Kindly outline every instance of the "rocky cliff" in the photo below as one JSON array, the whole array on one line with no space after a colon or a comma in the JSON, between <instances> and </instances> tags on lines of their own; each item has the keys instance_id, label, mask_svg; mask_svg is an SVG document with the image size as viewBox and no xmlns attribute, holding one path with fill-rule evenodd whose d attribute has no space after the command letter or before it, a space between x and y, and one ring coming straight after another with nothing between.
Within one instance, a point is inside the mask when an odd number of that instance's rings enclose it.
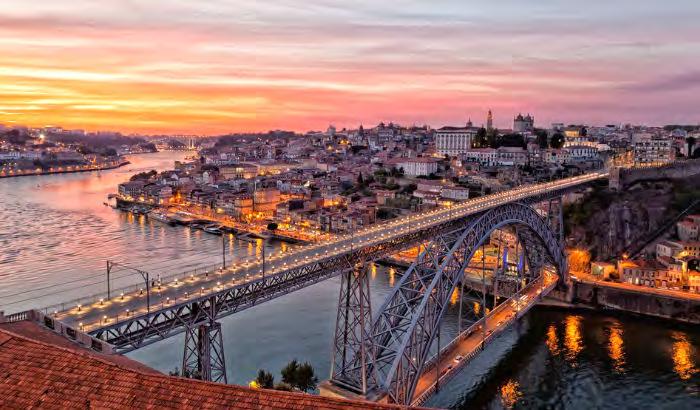
<instances>
[{"instance_id":1,"label":"rocky cliff","mask_svg":"<svg viewBox=\"0 0 700 410\"><path fill-rule=\"evenodd\" d=\"M624 252L647 240L651 235L675 217L694 200L700 199L700 177L681 180L639 181L622 191L614 192L603 185L597 186L579 202L566 207L565 212L568 245L590 250L593 260L603 260L618 257Z\"/></svg>"}]
</instances>

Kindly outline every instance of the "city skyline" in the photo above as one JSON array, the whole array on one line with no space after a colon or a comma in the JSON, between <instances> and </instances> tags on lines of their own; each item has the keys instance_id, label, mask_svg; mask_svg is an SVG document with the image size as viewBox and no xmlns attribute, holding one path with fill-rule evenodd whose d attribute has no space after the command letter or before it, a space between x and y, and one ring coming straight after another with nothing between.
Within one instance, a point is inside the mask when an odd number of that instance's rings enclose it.
<instances>
[{"instance_id":1,"label":"city skyline","mask_svg":"<svg viewBox=\"0 0 700 410\"><path fill-rule=\"evenodd\" d=\"M552 122L607 124L632 123L652 125L698 122L695 110L699 103L700 74L697 70L700 5L684 0L676 8L648 1L606 3L594 0L583 10L552 0L523 8L517 1L468 5L450 0L426 6L414 1L382 5L359 1L351 9L340 3L318 0L304 3L304 8L289 2L220 1L206 5L190 1L137 3L109 1L96 4L86 1L36 1L31 8L12 0L0 12L0 123L36 126L53 125L90 130L108 129L144 133L220 134L275 129L303 131L335 124L339 128L393 121L405 124L460 125L470 118L476 126L485 123L486 110L493 109L496 127L509 128L518 112L534 114L539 125L547 126Z\"/></svg>"}]
</instances>

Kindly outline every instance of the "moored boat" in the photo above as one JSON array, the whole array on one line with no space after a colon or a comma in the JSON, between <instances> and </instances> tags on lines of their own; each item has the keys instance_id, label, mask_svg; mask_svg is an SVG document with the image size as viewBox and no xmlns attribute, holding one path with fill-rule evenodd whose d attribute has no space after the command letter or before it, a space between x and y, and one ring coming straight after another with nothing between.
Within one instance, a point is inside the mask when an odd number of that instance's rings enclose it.
<instances>
[{"instance_id":1,"label":"moored boat","mask_svg":"<svg viewBox=\"0 0 700 410\"><path fill-rule=\"evenodd\" d=\"M203 230L208 233L217 235L221 235L222 231L219 224L211 224L204 227Z\"/></svg>"},{"instance_id":2,"label":"moored boat","mask_svg":"<svg viewBox=\"0 0 700 410\"><path fill-rule=\"evenodd\" d=\"M170 225L175 225L175 222L166 214L161 212L155 211L153 211L148 214L148 218L151 219Z\"/></svg>"}]
</instances>

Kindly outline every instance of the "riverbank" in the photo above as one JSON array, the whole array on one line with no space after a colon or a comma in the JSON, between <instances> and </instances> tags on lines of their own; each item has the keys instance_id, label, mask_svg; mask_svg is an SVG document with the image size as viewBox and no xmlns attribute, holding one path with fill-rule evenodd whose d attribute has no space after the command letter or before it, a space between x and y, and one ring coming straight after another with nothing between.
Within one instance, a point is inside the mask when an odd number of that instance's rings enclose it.
<instances>
[{"instance_id":1,"label":"riverbank","mask_svg":"<svg viewBox=\"0 0 700 410\"><path fill-rule=\"evenodd\" d=\"M86 172L98 171L115 169L130 164L130 161L123 160L125 161L116 161L104 165L96 166L81 165L52 168L45 170L37 171L36 169L32 170L23 170L4 172L6 171L0 171L0 178L9 178L25 176L35 176L57 174L62 174Z\"/></svg>"},{"instance_id":2,"label":"riverbank","mask_svg":"<svg viewBox=\"0 0 700 410\"><path fill-rule=\"evenodd\" d=\"M700 296L694 294L682 295L678 292L655 290L645 291L628 287L623 284L601 282L573 281L571 290L565 295L561 292L552 292L541 304L545 306L572 309L583 309L608 312L617 311L640 316L645 316L682 323L695 325L700 324Z\"/></svg>"}]
</instances>

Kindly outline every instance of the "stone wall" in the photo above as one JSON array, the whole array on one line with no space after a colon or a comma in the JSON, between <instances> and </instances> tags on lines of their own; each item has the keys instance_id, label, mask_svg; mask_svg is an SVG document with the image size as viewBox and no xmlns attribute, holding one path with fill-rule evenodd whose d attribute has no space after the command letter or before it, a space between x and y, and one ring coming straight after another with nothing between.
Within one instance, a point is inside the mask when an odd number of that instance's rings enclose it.
<instances>
[{"instance_id":1,"label":"stone wall","mask_svg":"<svg viewBox=\"0 0 700 410\"><path fill-rule=\"evenodd\" d=\"M570 302L576 305L583 305L595 308L616 310L678 321L687 323L700 324L700 301L691 299L661 296L656 294L645 293L589 283L573 282L573 298Z\"/></svg>"},{"instance_id":2,"label":"stone wall","mask_svg":"<svg viewBox=\"0 0 700 410\"><path fill-rule=\"evenodd\" d=\"M649 181L673 179L683 179L700 174L700 159L691 159L693 160L680 161L659 167L637 168L613 168L610 173L610 188L616 190L623 190L628 187L639 181Z\"/></svg>"}]
</instances>

